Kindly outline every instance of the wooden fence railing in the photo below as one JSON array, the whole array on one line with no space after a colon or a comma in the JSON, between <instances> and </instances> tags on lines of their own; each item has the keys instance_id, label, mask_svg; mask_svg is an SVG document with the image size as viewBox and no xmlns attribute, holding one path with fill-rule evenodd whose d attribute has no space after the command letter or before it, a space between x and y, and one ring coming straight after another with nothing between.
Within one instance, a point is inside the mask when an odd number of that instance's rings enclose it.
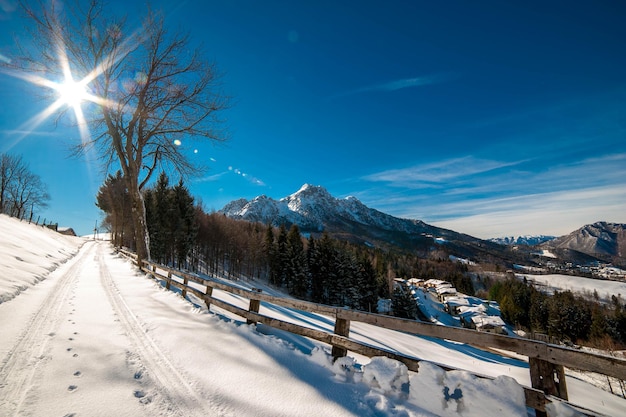
<instances>
[{"instance_id":1,"label":"wooden fence railing","mask_svg":"<svg viewBox=\"0 0 626 417\"><path fill-rule=\"evenodd\" d=\"M486 349L499 349L519 354L528 358L532 387L524 387L527 406L535 409L537 416L545 415L545 404L554 401L567 401L568 397L564 371L564 367L593 372L626 381L626 360L616 357L587 352L534 340L475 331L468 329L444 326L319 304L305 301L273 296L254 290L247 290L208 278L183 272L146 261L141 270L164 280L168 289L173 286L181 290L184 298L190 293L204 301L208 308L213 305L245 318L249 324L260 323L296 334L312 338L332 346L332 354L335 358L345 356L349 350L366 356L386 356L402 362L412 371L418 371L420 359L371 346L350 338L350 323L354 321L421 336L427 336L459 342ZM260 302L328 316L335 319L334 333L318 330L259 314ZM213 289L222 290L249 300L248 310L243 309L213 296ZM584 414L598 415L592 411L572 405ZM118 248L119 253L135 258L135 254ZM448 370L455 369L443 364L437 364ZM190 286L190 282L198 284L194 287ZM199 290L198 286L204 287L204 291ZM476 376L490 378L483 375Z\"/></svg>"}]
</instances>

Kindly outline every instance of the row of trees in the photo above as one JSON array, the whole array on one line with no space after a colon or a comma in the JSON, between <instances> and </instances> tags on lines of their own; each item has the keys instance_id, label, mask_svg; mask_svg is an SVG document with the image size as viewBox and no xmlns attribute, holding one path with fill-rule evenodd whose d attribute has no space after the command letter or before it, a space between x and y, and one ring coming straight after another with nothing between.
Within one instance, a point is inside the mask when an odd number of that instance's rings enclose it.
<instances>
[{"instance_id":1,"label":"row of trees","mask_svg":"<svg viewBox=\"0 0 626 417\"><path fill-rule=\"evenodd\" d=\"M39 176L31 172L27 164L23 161L22 157L3 153L0 156L0 212L14 217L21 218L28 216L32 217L36 211L46 208L50 197L47 191L47 188Z\"/></svg>"},{"instance_id":2,"label":"row of trees","mask_svg":"<svg viewBox=\"0 0 626 417\"><path fill-rule=\"evenodd\" d=\"M155 186L146 190L144 194L147 222L150 239L150 253L153 260L162 264L167 264L183 268L187 268L189 264L188 256L196 242L197 224L194 199L183 183L182 179L173 187L169 185L169 179L165 173L161 173Z\"/></svg>"},{"instance_id":3,"label":"row of trees","mask_svg":"<svg viewBox=\"0 0 626 417\"><path fill-rule=\"evenodd\" d=\"M150 250L153 260L160 263L185 268L189 266L189 256L196 243L196 239L198 228L198 221L194 199L191 195L181 179L177 185L170 187L168 175L161 173L155 185L145 190L142 195L146 208L146 216L150 239ZM96 199L96 204L105 214L103 224L111 230L113 244L117 246L126 246L136 251L136 226L132 219L132 203L126 183L123 178L123 172L119 171L114 175L109 175L99 190Z\"/></svg>"},{"instance_id":4,"label":"row of trees","mask_svg":"<svg viewBox=\"0 0 626 417\"><path fill-rule=\"evenodd\" d=\"M328 234L324 234L318 240L311 236L305 242L297 225L292 225L288 232L284 225L278 229L277 235L271 226L266 229L265 247L269 266L269 282L274 285L285 287L289 293L299 298L332 305L343 306L365 311L377 311L378 296L388 297L388 284L385 277L377 273L372 263L371 254L356 246L330 238Z\"/></svg>"},{"instance_id":5,"label":"row of trees","mask_svg":"<svg viewBox=\"0 0 626 417\"><path fill-rule=\"evenodd\" d=\"M279 228L231 219L217 213L207 213L194 200L181 180L176 186L170 186L168 177L163 172L154 186L145 190L143 196L145 201L152 259L157 262L204 273L237 278L244 276L263 279L299 298L327 304L343 306L369 311L376 311L378 296L389 297L389 284L386 264L375 251L359 247L333 239L325 234L319 239L305 239L295 224L289 231L283 226ZM131 220L131 205L121 172L109 176L98 192L97 204L106 214L105 220L112 232L114 244L132 246L134 242L134 224Z\"/></svg>"},{"instance_id":6,"label":"row of trees","mask_svg":"<svg viewBox=\"0 0 626 417\"><path fill-rule=\"evenodd\" d=\"M495 282L489 290L489 298L499 302L503 319L507 322L524 328L534 332L544 333L562 340L569 340L573 342L592 342L598 345L606 345L607 337L612 341L626 345L626 313L621 297L612 296L612 301L609 305L601 303L595 299L588 299L580 295L576 295L569 291L556 292L551 295L537 290L533 284L509 276L507 280Z\"/></svg>"}]
</instances>

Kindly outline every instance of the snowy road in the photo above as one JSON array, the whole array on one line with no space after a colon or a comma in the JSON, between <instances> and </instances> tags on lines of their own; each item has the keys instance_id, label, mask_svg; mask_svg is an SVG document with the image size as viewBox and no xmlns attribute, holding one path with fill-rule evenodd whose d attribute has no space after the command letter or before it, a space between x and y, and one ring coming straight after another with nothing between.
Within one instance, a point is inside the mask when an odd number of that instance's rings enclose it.
<instances>
[{"instance_id":1,"label":"snowy road","mask_svg":"<svg viewBox=\"0 0 626 417\"><path fill-rule=\"evenodd\" d=\"M49 276L49 288L38 288L32 291L35 298L28 300L18 297L19 301L32 301L38 304L4 360L0 369L0 408L3 416L46 415L112 415L154 415L155 409L165 415L195 416L218 415L218 410L210 409L210 404L200 398L146 332L119 292L103 257L103 253L110 250L107 245L91 241L85 244L76 257ZM0 307L13 307L8 302Z\"/></svg>"},{"instance_id":2,"label":"snowy road","mask_svg":"<svg viewBox=\"0 0 626 417\"><path fill-rule=\"evenodd\" d=\"M129 262L116 256L108 243L87 241L73 258L55 270L43 281L0 306L0 416L159 416L168 417L199 416L316 415L318 411L325 415L351 416L360 415L360 390L335 382L325 383L333 374L282 341L258 334L249 326L240 326L195 308L189 303L136 272ZM289 366L281 366L280 361L287 361Z\"/></svg>"}]
</instances>

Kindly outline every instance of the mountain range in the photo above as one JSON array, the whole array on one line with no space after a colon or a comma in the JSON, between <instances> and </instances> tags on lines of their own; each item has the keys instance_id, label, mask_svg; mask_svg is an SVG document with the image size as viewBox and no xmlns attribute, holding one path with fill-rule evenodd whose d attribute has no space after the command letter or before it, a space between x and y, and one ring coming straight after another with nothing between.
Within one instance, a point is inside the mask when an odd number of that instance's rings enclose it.
<instances>
[{"instance_id":1,"label":"mountain range","mask_svg":"<svg viewBox=\"0 0 626 417\"><path fill-rule=\"evenodd\" d=\"M557 238L549 236L523 236L484 240L450 230L430 225L420 220L398 218L368 207L352 196L341 199L333 197L324 187L305 184L297 192L278 200L262 195L250 200L240 199L230 202L219 211L228 217L277 226L283 224L287 227L296 224L304 235L319 236L323 231L336 238L375 247L400 249L424 255L440 251L459 257L465 257L480 262L494 262L511 264L521 262L527 264L537 262L536 256L532 256L533 249L541 248L557 252L560 259L571 262L614 261L618 264L626 264L626 225L600 222L585 226L568 235Z\"/></svg>"},{"instance_id":2,"label":"mountain range","mask_svg":"<svg viewBox=\"0 0 626 417\"><path fill-rule=\"evenodd\" d=\"M510 236L495 238L488 239L489 241L503 245L525 245L532 246L536 245L555 239L555 236L539 235L525 235L521 236Z\"/></svg>"}]
</instances>

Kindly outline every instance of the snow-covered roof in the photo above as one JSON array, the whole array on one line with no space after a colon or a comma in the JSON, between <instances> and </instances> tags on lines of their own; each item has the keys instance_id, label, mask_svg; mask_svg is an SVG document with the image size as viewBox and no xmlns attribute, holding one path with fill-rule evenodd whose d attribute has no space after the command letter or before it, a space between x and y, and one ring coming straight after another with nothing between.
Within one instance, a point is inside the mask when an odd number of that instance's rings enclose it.
<instances>
[{"instance_id":1,"label":"snow-covered roof","mask_svg":"<svg viewBox=\"0 0 626 417\"><path fill-rule=\"evenodd\" d=\"M441 295L446 294L456 294L457 292L456 288L449 286L439 286L441 287L437 287L436 290L437 294Z\"/></svg>"},{"instance_id":2,"label":"snow-covered roof","mask_svg":"<svg viewBox=\"0 0 626 417\"><path fill-rule=\"evenodd\" d=\"M455 307L465 306L469 306L470 305L469 300L465 297L450 297L446 299L446 303L450 306Z\"/></svg>"},{"instance_id":3,"label":"snow-covered roof","mask_svg":"<svg viewBox=\"0 0 626 417\"><path fill-rule=\"evenodd\" d=\"M472 322L476 325L477 328L482 328L490 326L493 327L498 327L505 326L505 324L501 317L497 316L477 315L471 317Z\"/></svg>"},{"instance_id":4,"label":"snow-covered roof","mask_svg":"<svg viewBox=\"0 0 626 417\"><path fill-rule=\"evenodd\" d=\"M428 286L437 286L444 283L448 283L447 282L442 280L436 279L430 279L426 281L425 282L424 284Z\"/></svg>"}]
</instances>

